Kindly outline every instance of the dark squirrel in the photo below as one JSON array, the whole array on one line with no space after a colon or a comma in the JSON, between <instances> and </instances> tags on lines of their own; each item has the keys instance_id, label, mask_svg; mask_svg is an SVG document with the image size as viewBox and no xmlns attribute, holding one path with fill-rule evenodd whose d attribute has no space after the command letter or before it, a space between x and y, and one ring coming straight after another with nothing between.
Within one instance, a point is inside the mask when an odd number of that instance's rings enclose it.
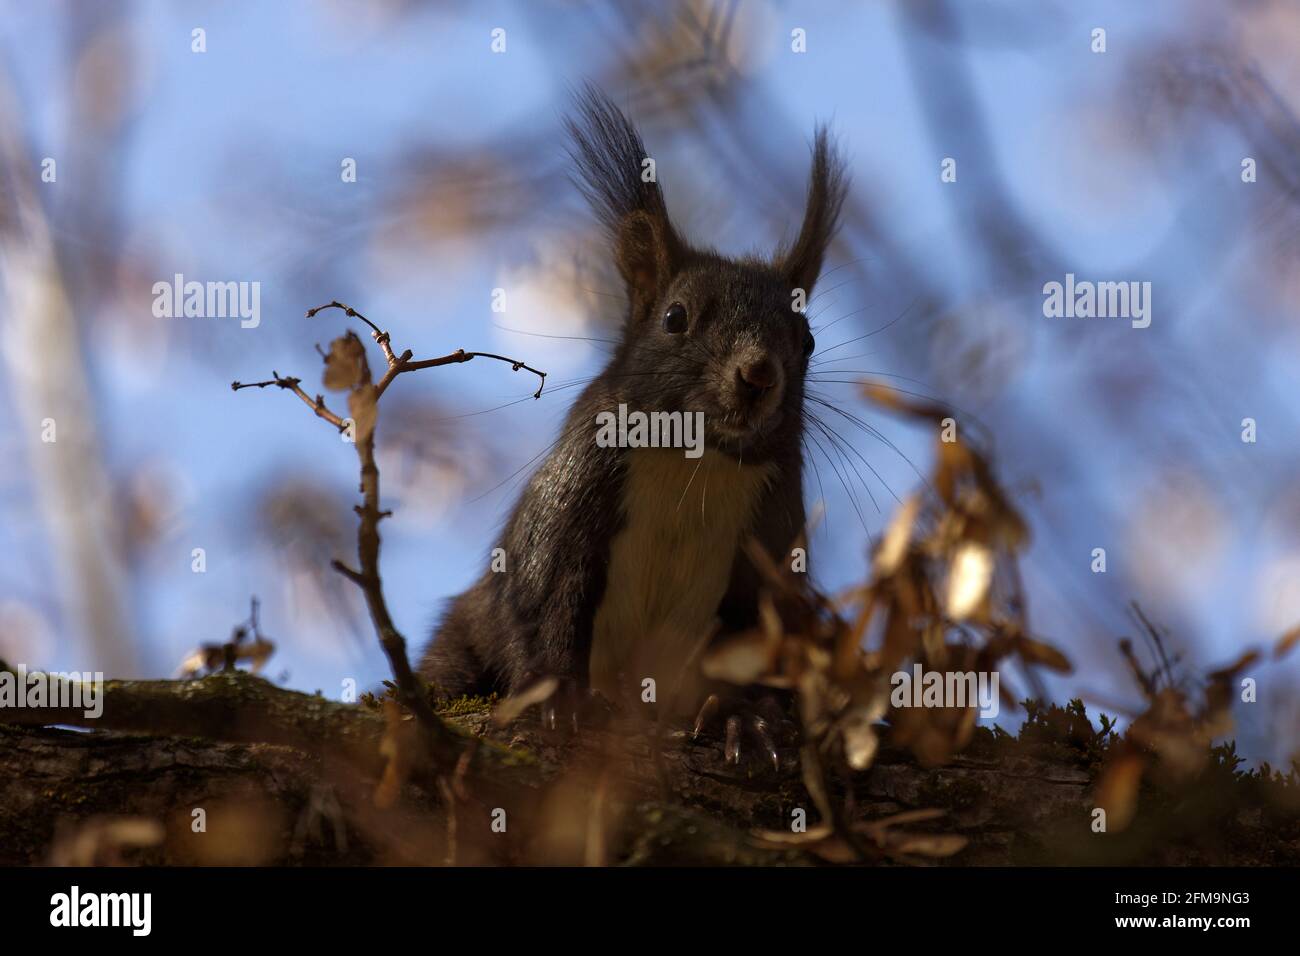
<instances>
[{"instance_id":1,"label":"dark squirrel","mask_svg":"<svg viewBox=\"0 0 1300 956\"><path fill-rule=\"evenodd\" d=\"M528 484L498 543L505 570L489 570L447 608L419 669L442 696L514 692L547 674L616 699L640 696L645 678L681 687L693 645L754 626L758 615L759 576L743 548L751 536L778 562L786 562L805 525L802 476L804 381L815 340L800 306L811 296L847 190L844 168L823 127L816 130L804 218L796 240L771 258L729 258L688 244L671 223L659 185L642 177L647 151L635 127L613 103L590 87L577 97L577 116L567 123L576 178L607 230L629 302L622 333L609 363L574 402L558 441ZM617 414L623 411L703 413L703 450L689 458L680 447L611 447L597 440L599 416Z\"/></svg>"}]
</instances>

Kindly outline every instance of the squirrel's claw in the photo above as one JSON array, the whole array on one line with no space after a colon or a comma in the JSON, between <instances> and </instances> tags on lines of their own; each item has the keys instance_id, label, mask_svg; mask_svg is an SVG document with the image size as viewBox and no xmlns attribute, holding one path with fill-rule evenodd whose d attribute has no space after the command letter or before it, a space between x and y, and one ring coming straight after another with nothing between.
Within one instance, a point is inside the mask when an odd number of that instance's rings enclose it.
<instances>
[{"instance_id":1,"label":"squirrel's claw","mask_svg":"<svg viewBox=\"0 0 1300 956\"><path fill-rule=\"evenodd\" d=\"M699 737L702 732L712 721L720 709L720 700L717 694L710 694L701 707L694 722L693 736Z\"/></svg>"},{"instance_id":2,"label":"squirrel's claw","mask_svg":"<svg viewBox=\"0 0 1300 956\"><path fill-rule=\"evenodd\" d=\"M580 715L584 702L576 682L572 679L567 678L562 680L554 693L541 704L541 722L544 729L577 735L579 729Z\"/></svg>"},{"instance_id":3,"label":"squirrel's claw","mask_svg":"<svg viewBox=\"0 0 1300 956\"><path fill-rule=\"evenodd\" d=\"M557 729L557 708L553 697L542 703L540 719L543 728L547 730L553 731Z\"/></svg>"},{"instance_id":4,"label":"squirrel's claw","mask_svg":"<svg viewBox=\"0 0 1300 956\"><path fill-rule=\"evenodd\" d=\"M727 762L734 765L739 765L741 753L740 740L741 721L738 715L733 714L726 720L726 736L724 754Z\"/></svg>"},{"instance_id":5,"label":"squirrel's claw","mask_svg":"<svg viewBox=\"0 0 1300 956\"><path fill-rule=\"evenodd\" d=\"M763 717L755 715L750 720L750 729L752 734L756 739L765 757L771 761L774 772L779 773L780 767L779 755L767 721Z\"/></svg>"},{"instance_id":6,"label":"squirrel's claw","mask_svg":"<svg viewBox=\"0 0 1300 956\"><path fill-rule=\"evenodd\" d=\"M762 756L764 763L769 764L774 772L779 773L781 765L777 739L784 736L784 729L790 725L777 701L771 697L764 697L756 702L742 698L730 699L724 702L718 694L710 694L703 703L695 720L692 736L698 740L710 726L714 726L720 713L727 712L723 727L723 756L726 763L739 768L746 754Z\"/></svg>"},{"instance_id":7,"label":"squirrel's claw","mask_svg":"<svg viewBox=\"0 0 1300 956\"><path fill-rule=\"evenodd\" d=\"M607 700L597 693L584 687L574 677L557 678L558 684L553 692L540 703L540 722L543 730L559 733L566 736L577 735L581 728L601 728L608 724L613 708Z\"/></svg>"}]
</instances>

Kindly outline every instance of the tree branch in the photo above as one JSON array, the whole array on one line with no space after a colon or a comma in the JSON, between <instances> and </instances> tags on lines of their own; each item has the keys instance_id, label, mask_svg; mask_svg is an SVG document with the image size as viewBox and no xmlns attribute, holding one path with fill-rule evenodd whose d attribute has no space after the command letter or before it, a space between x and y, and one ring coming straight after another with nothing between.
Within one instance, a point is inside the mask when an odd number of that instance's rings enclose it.
<instances>
[{"instance_id":1,"label":"tree branch","mask_svg":"<svg viewBox=\"0 0 1300 956\"><path fill-rule=\"evenodd\" d=\"M514 370L526 369L542 379L534 398L540 396L546 375L518 360L490 353L458 351L439 358L413 361L410 349L396 354L388 333L353 308L335 300L307 311L308 319L326 309L336 308L366 324L385 357L386 371L378 383L373 385L358 340L351 333L332 344L330 353L322 353L327 367L326 386L349 391L348 407L352 418L345 420L327 408L321 395L313 399L302 389L298 378L281 377L275 371L271 380L247 384L232 382L232 390L273 385L293 392L319 416L345 432L351 424L360 467L360 485L363 501L355 510L359 518L357 538L358 570L334 559L331 567L361 589L377 634L392 671L400 700L417 718L426 735L437 767L444 773L454 768L458 753L451 733L432 709L423 684L410 666L405 639L396 627L386 603L379 567L380 546L379 522L391 513L380 508L380 475L375 456L375 428L378 400L400 373L466 362L478 356L510 363Z\"/></svg>"}]
</instances>

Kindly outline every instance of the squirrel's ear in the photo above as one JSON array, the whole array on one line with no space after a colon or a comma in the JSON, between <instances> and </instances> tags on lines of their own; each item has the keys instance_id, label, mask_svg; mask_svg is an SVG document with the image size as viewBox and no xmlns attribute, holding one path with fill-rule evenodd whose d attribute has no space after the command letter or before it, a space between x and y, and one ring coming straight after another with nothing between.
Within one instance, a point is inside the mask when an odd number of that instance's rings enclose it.
<instances>
[{"instance_id":1,"label":"squirrel's ear","mask_svg":"<svg viewBox=\"0 0 1300 956\"><path fill-rule=\"evenodd\" d=\"M590 84L575 95L576 115L566 123L571 139L570 155L574 163L577 184L591 203L613 240L615 261L635 301L648 302L664 289L680 264L684 248L670 222L661 190L651 171L654 167L634 124L603 94Z\"/></svg>"},{"instance_id":2,"label":"squirrel's ear","mask_svg":"<svg viewBox=\"0 0 1300 956\"><path fill-rule=\"evenodd\" d=\"M628 214L617 228L615 257L618 268L628 287L628 291L643 302L650 302L663 292L680 264L680 244L667 217L660 219L642 209Z\"/></svg>"},{"instance_id":3,"label":"squirrel's ear","mask_svg":"<svg viewBox=\"0 0 1300 956\"><path fill-rule=\"evenodd\" d=\"M798 237L789 249L777 256L777 267L795 288L801 288L809 295L820 274L825 253L835 233L847 189L847 180L842 160L831 143L825 127L818 127L813 146L812 164L804 218Z\"/></svg>"}]
</instances>

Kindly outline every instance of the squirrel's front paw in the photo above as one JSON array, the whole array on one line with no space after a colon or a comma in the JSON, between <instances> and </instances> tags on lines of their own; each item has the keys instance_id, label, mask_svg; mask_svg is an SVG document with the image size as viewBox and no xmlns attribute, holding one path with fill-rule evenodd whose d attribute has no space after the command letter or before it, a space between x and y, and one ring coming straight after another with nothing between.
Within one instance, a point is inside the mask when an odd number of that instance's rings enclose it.
<instances>
[{"instance_id":1,"label":"squirrel's front paw","mask_svg":"<svg viewBox=\"0 0 1300 956\"><path fill-rule=\"evenodd\" d=\"M724 760L730 765L739 767L743 762L754 760L771 767L774 772L780 772L781 764L780 750L796 737L795 725L780 702L772 695L754 698L738 693L711 693L702 706L694 722L693 737L698 740L720 730L722 734Z\"/></svg>"},{"instance_id":2,"label":"squirrel's front paw","mask_svg":"<svg viewBox=\"0 0 1300 956\"><path fill-rule=\"evenodd\" d=\"M583 685L575 678L550 675L536 676L530 674L522 683L522 688L506 702L511 708L501 715L508 721L535 703L540 704L540 723L545 730L575 735L581 727L599 727L607 723L610 711L609 704L598 694Z\"/></svg>"}]
</instances>

